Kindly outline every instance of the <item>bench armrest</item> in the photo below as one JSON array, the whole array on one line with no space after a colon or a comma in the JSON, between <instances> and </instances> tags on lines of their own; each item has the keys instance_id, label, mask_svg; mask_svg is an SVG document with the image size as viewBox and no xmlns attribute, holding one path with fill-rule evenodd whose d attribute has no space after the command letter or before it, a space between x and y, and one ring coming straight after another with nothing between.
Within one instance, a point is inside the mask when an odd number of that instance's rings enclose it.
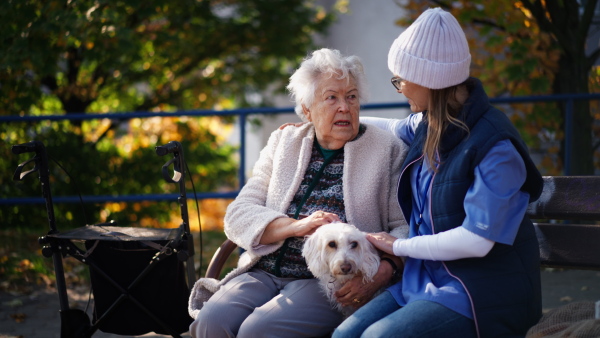
<instances>
[{"instance_id":1,"label":"bench armrest","mask_svg":"<svg viewBox=\"0 0 600 338\"><path fill-rule=\"evenodd\" d=\"M207 278L213 278L218 279L225 264L227 260L233 251L237 248L236 244L228 239L226 239L213 256L207 268L205 276Z\"/></svg>"}]
</instances>

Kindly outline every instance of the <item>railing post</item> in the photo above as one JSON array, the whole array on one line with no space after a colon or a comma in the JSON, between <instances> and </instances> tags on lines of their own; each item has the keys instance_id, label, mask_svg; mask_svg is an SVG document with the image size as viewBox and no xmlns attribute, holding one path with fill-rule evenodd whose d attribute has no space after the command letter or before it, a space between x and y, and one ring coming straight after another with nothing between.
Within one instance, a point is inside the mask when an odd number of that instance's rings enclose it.
<instances>
[{"instance_id":1,"label":"railing post","mask_svg":"<svg viewBox=\"0 0 600 338\"><path fill-rule=\"evenodd\" d=\"M241 190L245 183L245 173L246 143L246 114L240 113L238 121L239 121L240 137L240 161L239 170L238 174L239 186L238 190Z\"/></svg>"},{"instance_id":2,"label":"railing post","mask_svg":"<svg viewBox=\"0 0 600 338\"><path fill-rule=\"evenodd\" d=\"M572 141L572 137L573 129L572 131L573 120L574 98L570 98L566 100L565 117L565 135L564 158L564 175L568 177L571 173L571 159Z\"/></svg>"}]
</instances>

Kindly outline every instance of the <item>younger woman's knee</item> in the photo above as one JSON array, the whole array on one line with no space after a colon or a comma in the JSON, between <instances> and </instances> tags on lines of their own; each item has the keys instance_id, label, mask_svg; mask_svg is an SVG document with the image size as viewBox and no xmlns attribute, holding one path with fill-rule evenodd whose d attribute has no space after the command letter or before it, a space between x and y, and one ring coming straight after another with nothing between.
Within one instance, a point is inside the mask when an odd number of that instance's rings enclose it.
<instances>
[{"instance_id":1,"label":"younger woman's knee","mask_svg":"<svg viewBox=\"0 0 600 338\"><path fill-rule=\"evenodd\" d=\"M332 334L332 338L345 338L360 337L362 332L359 325L357 325L358 321L354 317L350 316L338 326Z\"/></svg>"}]
</instances>

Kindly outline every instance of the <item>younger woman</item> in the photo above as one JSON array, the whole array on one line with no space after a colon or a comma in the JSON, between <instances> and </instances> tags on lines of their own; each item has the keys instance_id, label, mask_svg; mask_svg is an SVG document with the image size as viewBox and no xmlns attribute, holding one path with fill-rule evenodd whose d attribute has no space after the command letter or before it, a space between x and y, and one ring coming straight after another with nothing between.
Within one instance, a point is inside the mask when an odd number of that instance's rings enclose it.
<instances>
[{"instance_id":1,"label":"younger woman","mask_svg":"<svg viewBox=\"0 0 600 338\"><path fill-rule=\"evenodd\" d=\"M529 328L541 317L541 294L538 244L532 223L525 215L528 204L540 197L543 181L528 153L527 147L505 114L491 106L480 82L469 77L470 53L464 33L455 18L449 13L437 8L427 10L393 42L388 57L388 66L393 74L392 83L398 92L406 96L414 114L403 120L361 118L361 122L372 123L393 133L411 147L402 167L398 190L398 200L410 227L409 239L399 239L387 233L369 234L368 239L383 252L406 258L403 279L349 317L335 330L334 337L469 337L524 336Z\"/></svg>"}]
</instances>

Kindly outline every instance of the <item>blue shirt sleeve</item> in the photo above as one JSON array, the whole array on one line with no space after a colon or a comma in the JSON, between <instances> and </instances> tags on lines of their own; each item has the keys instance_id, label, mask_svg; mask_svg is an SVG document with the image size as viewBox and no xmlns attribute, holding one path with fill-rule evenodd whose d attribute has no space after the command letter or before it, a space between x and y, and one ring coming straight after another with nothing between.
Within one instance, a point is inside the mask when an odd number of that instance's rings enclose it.
<instances>
[{"instance_id":1,"label":"blue shirt sleeve","mask_svg":"<svg viewBox=\"0 0 600 338\"><path fill-rule=\"evenodd\" d=\"M475 178L473 183L466 195L464 202L466 217L462 225L472 232L490 240L505 244L512 245L526 211L529 200L529 194L520 190L526 178L526 168L522 158L510 140L501 140L493 147L475 169Z\"/></svg>"},{"instance_id":2,"label":"blue shirt sleeve","mask_svg":"<svg viewBox=\"0 0 600 338\"><path fill-rule=\"evenodd\" d=\"M372 117L360 117L360 121L363 123L370 124L389 132L404 141L404 143L410 146L414 138L414 133L422 118L422 113L418 113L414 114L411 114L407 117L403 119L392 119Z\"/></svg>"}]
</instances>

